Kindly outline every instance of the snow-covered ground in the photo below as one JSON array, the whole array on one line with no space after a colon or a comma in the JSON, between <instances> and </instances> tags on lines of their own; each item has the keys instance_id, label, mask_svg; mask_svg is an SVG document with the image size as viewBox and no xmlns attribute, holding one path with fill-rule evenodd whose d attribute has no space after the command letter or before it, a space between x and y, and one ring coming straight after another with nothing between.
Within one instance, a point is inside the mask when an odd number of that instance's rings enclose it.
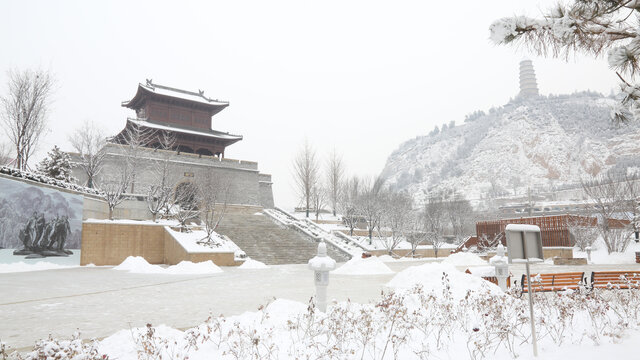
<instances>
[{"instance_id":1,"label":"snow-covered ground","mask_svg":"<svg viewBox=\"0 0 640 360\"><path fill-rule=\"evenodd\" d=\"M0 273L21 272L60 269L80 266L80 250L76 249L72 250L73 254L67 257L51 257L31 259L27 259L23 256L13 255L14 249L0 249Z\"/></svg>"},{"instance_id":2,"label":"snow-covered ground","mask_svg":"<svg viewBox=\"0 0 640 360\"><path fill-rule=\"evenodd\" d=\"M207 235L205 231L201 230L196 230L189 232L182 232L173 230L167 227L167 230L172 236L187 252L196 253L236 252L241 249L232 241L226 239L214 232L212 233L213 245L208 245L200 243L206 239Z\"/></svg>"},{"instance_id":3,"label":"snow-covered ground","mask_svg":"<svg viewBox=\"0 0 640 360\"><path fill-rule=\"evenodd\" d=\"M367 304L350 301L332 302L325 314L305 303L279 298L256 311L228 317L212 316L201 324L183 331L164 325L123 329L99 341L84 344L79 340L45 340L38 343L35 349L45 351L46 355L37 359L71 359L70 353L75 353L74 360L102 358L102 353L113 359L124 360L146 358L183 360L216 359L496 359L532 359L528 305L526 298L506 294L494 285L477 277L466 274L447 264L432 263L408 268L398 273L386 286L396 291L383 293L375 302ZM535 295L535 318L540 359L569 359L634 358L640 337L640 291L615 291L603 290L591 294L563 293L558 296ZM26 358L35 360L37 351Z\"/></svg>"},{"instance_id":4,"label":"snow-covered ground","mask_svg":"<svg viewBox=\"0 0 640 360\"><path fill-rule=\"evenodd\" d=\"M36 271L49 270L69 268L74 266L67 266L49 262L45 261L39 261L35 263L27 263L21 261L8 264L0 264L0 273L8 273L19 272Z\"/></svg>"},{"instance_id":5,"label":"snow-covered ground","mask_svg":"<svg viewBox=\"0 0 640 360\"><path fill-rule=\"evenodd\" d=\"M368 236L353 236L352 239L362 246L372 250L383 250L388 248L389 244L392 244L392 237L380 237L374 236L371 240L371 244ZM408 241L401 240L394 249L397 250L407 250L411 249L411 245ZM440 249L455 249L457 246L454 244L445 243L440 246ZM434 247L430 245L418 245L417 249L431 249Z\"/></svg>"},{"instance_id":6,"label":"snow-covered ground","mask_svg":"<svg viewBox=\"0 0 640 360\"><path fill-rule=\"evenodd\" d=\"M144 258L136 256L129 256L118 266L113 267L113 270L126 271L139 274L157 274L180 275L214 274L223 272L223 270L211 261L207 261L198 263L194 263L189 261L183 261L178 264L167 267L163 267L159 265L153 265L148 263Z\"/></svg>"},{"instance_id":7,"label":"snow-covered ground","mask_svg":"<svg viewBox=\"0 0 640 360\"><path fill-rule=\"evenodd\" d=\"M591 258L590 264L631 264L635 263L635 252L640 252L640 244L636 243L632 241L624 253L615 253L609 254L604 243L599 239L592 245ZM577 247L574 250L574 257L581 258L588 258L587 252L580 251Z\"/></svg>"}]
</instances>

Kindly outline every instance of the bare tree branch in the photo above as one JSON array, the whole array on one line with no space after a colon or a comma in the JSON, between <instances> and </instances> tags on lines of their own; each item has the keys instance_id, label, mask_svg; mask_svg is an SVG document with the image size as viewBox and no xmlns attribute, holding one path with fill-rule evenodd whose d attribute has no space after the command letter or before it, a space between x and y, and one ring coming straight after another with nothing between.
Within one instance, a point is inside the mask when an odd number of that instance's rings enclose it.
<instances>
[{"instance_id":1,"label":"bare tree branch","mask_svg":"<svg viewBox=\"0 0 640 360\"><path fill-rule=\"evenodd\" d=\"M78 153L79 159L77 164L83 171L87 177L86 186L92 188L96 186L96 180L102 169L106 152L105 146L106 144L106 138L103 131L94 123L89 121L85 121L82 126L74 131L68 138L75 151Z\"/></svg>"},{"instance_id":2,"label":"bare tree branch","mask_svg":"<svg viewBox=\"0 0 640 360\"><path fill-rule=\"evenodd\" d=\"M312 191L319 179L319 165L315 151L306 139L303 146L295 157L293 165L294 167L294 178L301 198L305 206L306 216L308 219L311 205Z\"/></svg>"},{"instance_id":3,"label":"bare tree branch","mask_svg":"<svg viewBox=\"0 0 640 360\"><path fill-rule=\"evenodd\" d=\"M0 116L7 136L14 147L16 156L15 166L22 170L26 170L29 159L33 153L37 150L40 139L46 130L46 124L54 83L53 77L49 72L40 70L36 71L30 70L20 71L11 69L8 73L8 92L6 96L0 98L1 108Z\"/></svg>"}]
</instances>

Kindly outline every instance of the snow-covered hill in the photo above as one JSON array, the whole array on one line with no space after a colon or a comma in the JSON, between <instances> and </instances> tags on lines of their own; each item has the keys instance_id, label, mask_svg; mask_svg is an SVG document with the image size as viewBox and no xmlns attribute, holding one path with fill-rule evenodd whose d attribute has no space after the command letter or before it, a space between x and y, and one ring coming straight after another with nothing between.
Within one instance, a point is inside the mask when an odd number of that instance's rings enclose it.
<instances>
[{"instance_id":1,"label":"snow-covered hill","mask_svg":"<svg viewBox=\"0 0 640 360\"><path fill-rule=\"evenodd\" d=\"M517 99L500 108L492 108L488 114L477 112L467 118L464 124L455 127L445 126L439 131L426 136L419 136L404 143L389 156L383 174L391 186L396 189L409 191L420 198L427 192L440 189L454 189L470 198L478 199L491 192L500 194L520 192L529 187L544 188L579 182L581 178L614 168L640 165L640 125L636 123L617 126L610 119L611 106L617 101L592 92L583 92L570 95L542 97L532 100Z\"/></svg>"}]
</instances>

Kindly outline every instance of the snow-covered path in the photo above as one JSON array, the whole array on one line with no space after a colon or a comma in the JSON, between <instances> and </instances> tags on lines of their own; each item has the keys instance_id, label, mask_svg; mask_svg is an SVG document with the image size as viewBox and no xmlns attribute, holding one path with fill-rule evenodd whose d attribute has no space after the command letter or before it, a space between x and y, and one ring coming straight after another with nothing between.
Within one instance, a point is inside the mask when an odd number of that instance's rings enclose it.
<instances>
[{"instance_id":1,"label":"snow-covered path","mask_svg":"<svg viewBox=\"0 0 640 360\"><path fill-rule=\"evenodd\" d=\"M272 266L268 269L248 270L231 267L223 267L224 273L209 275L183 275L137 274L113 270L109 267L86 267L34 272L0 274L0 339L15 348L31 346L38 339L45 338L49 335L67 337L79 329L83 338L104 337L124 328L143 326L147 323L169 325L178 329L193 326L205 320L211 312L215 314L233 315L255 310L272 298L286 298L306 303L314 293L313 276L306 264ZM329 288L329 296L341 300L350 299L365 303L378 298L382 287L394 274L363 276L332 276ZM390 266L395 272L423 262L391 262Z\"/></svg>"},{"instance_id":2,"label":"snow-covered path","mask_svg":"<svg viewBox=\"0 0 640 360\"><path fill-rule=\"evenodd\" d=\"M234 315L256 310L259 306L274 298L282 298L305 302L315 293L311 271L304 265L275 265L267 269L245 270L233 267L223 267L224 273L209 275L184 275L136 274L113 270L109 267L83 267L55 270L0 274L0 339L15 349L32 346L37 339L46 338L49 334L66 338L79 329L83 338L108 336L121 329L144 326L148 323L156 325L165 324L175 328L187 328L200 323L207 318L210 311L214 314ZM357 276L331 274L329 297L342 301L348 299L361 303L378 300L382 287L396 274ZM640 264L623 265L594 265L577 267L567 266L537 265L532 268L533 272L589 271L615 269L640 270ZM421 265L425 261L387 262L386 264L396 273L410 266ZM523 268L515 266L510 270L516 276L522 273ZM468 266L457 266L461 271Z\"/></svg>"}]
</instances>

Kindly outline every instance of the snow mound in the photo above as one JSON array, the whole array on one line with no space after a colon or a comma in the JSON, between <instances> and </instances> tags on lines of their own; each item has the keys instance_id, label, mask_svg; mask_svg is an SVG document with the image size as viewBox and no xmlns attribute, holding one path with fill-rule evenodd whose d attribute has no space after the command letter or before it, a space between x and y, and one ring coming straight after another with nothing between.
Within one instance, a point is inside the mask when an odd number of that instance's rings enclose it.
<instances>
[{"instance_id":1,"label":"snow mound","mask_svg":"<svg viewBox=\"0 0 640 360\"><path fill-rule=\"evenodd\" d=\"M219 273L224 271L210 260L203 262L195 263L188 261L181 261L179 264L171 266L165 269L165 273L169 274L184 275L208 274Z\"/></svg>"},{"instance_id":2,"label":"snow mound","mask_svg":"<svg viewBox=\"0 0 640 360\"><path fill-rule=\"evenodd\" d=\"M66 266L53 263L49 262L41 261L31 264L20 261L15 263L5 264L0 264L0 273L6 273L23 272L36 271L69 268L73 266Z\"/></svg>"},{"instance_id":3,"label":"snow mound","mask_svg":"<svg viewBox=\"0 0 640 360\"><path fill-rule=\"evenodd\" d=\"M503 261L505 263L509 262L508 261L508 257L506 256L501 256L495 255L489 259L489 264L493 265L494 264L499 261Z\"/></svg>"},{"instance_id":4,"label":"snow mound","mask_svg":"<svg viewBox=\"0 0 640 360\"><path fill-rule=\"evenodd\" d=\"M475 291L480 291L487 290L493 293L497 294L501 293L500 288L493 284L479 277L468 274L458 270L452 264L438 263L430 263L422 265L410 267L400 272L390 281L386 285L386 287L396 290L410 289L416 285L421 285L426 293L433 292L439 295L443 292L443 272L448 275L450 289L452 296L456 299L463 299L468 290Z\"/></svg>"},{"instance_id":5,"label":"snow mound","mask_svg":"<svg viewBox=\"0 0 640 360\"><path fill-rule=\"evenodd\" d=\"M158 274L181 275L187 275L210 274L223 272L221 268L216 265L210 260L204 262L196 263L188 261L183 261L178 264L164 268L158 265L149 264L144 258L137 256L130 256L119 265L113 268L115 270L127 271L131 273L146 274Z\"/></svg>"},{"instance_id":6,"label":"snow mound","mask_svg":"<svg viewBox=\"0 0 640 360\"><path fill-rule=\"evenodd\" d=\"M143 257L135 256L129 256L119 265L114 267L113 270L128 271L132 273L140 273L147 274L160 273L164 273L164 269L157 265L153 265L148 263Z\"/></svg>"},{"instance_id":7,"label":"snow mound","mask_svg":"<svg viewBox=\"0 0 640 360\"><path fill-rule=\"evenodd\" d=\"M347 275L369 275L390 274L394 273L388 266L383 263L384 262L377 257L373 256L365 259L357 257L352 258L339 268L333 271L332 274Z\"/></svg>"},{"instance_id":8,"label":"snow mound","mask_svg":"<svg viewBox=\"0 0 640 360\"><path fill-rule=\"evenodd\" d=\"M442 263L446 264L450 264L456 266L466 266L483 265L487 265L487 261L484 260L477 255L472 253L464 252L460 252L458 253L452 254L445 258Z\"/></svg>"},{"instance_id":9,"label":"snow mound","mask_svg":"<svg viewBox=\"0 0 640 360\"><path fill-rule=\"evenodd\" d=\"M133 340L134 338L145 334L147 330L144 326L137 328L120 330L112 335L107 337L99 342L98 350L100 354L108 354L110 359L129 359L133 360L138 359L138 348ZM174 339L179 345L183 345L184 332L164 325L154 326L154 337L159 338ZM161 356L157 358L171 358L170 349L160 347Z\"/></svg>"},{"instance_id":10,"label":"snow mound","mask_svg":"<svg viewBox=\"0 0 640 360\"><path fill-rule=\"evenodd\" d=\"M276 319L280 319L283 323L287 320L295 316L306 312L308 308L308 304L286 299L278 298L265 307L265 311L271 318Z\"/></svg>"},{"instance_id":11,"label":"snow mound","mask_svg":"<svg viewBox=\"0 0 640 360\"><path fill-rule=\"evenodd\" d=\"M479 266L468 269L472 275L479 277L494 277L496 276L495 271L495 267L493 266Z\"/></svg>"},{"instance_id":12,"label":"snow mound","mask_svg":"<svg viewBox=\"0 0 640 360\"><path fill-rule=\"evenodd\" d=\"M251 259L252 258L247 258L247 260L241 265L237 268L244 269L266 269L270 267L259 261Z\"/></svg>"}]
</instances>

